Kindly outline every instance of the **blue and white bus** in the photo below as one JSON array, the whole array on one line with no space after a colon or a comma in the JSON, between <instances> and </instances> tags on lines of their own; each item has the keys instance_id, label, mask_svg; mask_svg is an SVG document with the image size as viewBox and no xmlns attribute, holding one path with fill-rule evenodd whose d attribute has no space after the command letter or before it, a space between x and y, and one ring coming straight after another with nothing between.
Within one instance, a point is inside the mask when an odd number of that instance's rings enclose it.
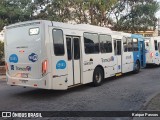
<instances>
[{"instance_id":1,"label":"blue and white bus","mask_svg":"<svg viewBox=\"0 0 160 120\"><path fill-rule=\"evenodd\" d=\"M160 37L145 37L144 40L145 38L145 42L146 56L146 64L149 64L160 65Z\"/></svg>"},{"instance_id":2,"label":"blue and white bus","mask_svg":"<svg viewBox=\"0 0 160 120\"><path fill-rule=\"evenodd\" d=\"M5 30L5 52L7 84L11 85L26 86L30 87L48 89L61 90L65 90L71 87L84 84L91 83L95 86L100 86L105 77L106 78L114 76L118 76L124 73L132 71L138 73L141 67L145 67L144 47L140 47L145 43L142 39L137 36L131 34L125 33L117 33L117 35L112 31L108 28L101 27L83 24L75 25L50 21L38 20L34 21L29 21L15 24L7 26Z\"/></svg>"},{"instance_id":3,"label":"blue and white bus","mask_svg":"<svg viewBox=\"0 0 160 120\"><path fill-rule=\"evenodd\" d=\"M117 56L119 66L122 66L122 70L121 70L118 72L124 73L132 71L136 73L138 73L140 69L140 68L144 68L146 65L145 51L144 46L144 41L142 36L140 35L126 33L118 32L114 32L112 36L113 38L114 43L114 47L116 46L115 43L118 45L119 44L121 44L121 48L118 50L118 47L115 51L115 56L116 58ZM122 49L121 50L121 54L120 54L116 53L118 51L120 51L120 49ZM116 55L118 54L118 56Z\"/></svg>"}]
</instances>

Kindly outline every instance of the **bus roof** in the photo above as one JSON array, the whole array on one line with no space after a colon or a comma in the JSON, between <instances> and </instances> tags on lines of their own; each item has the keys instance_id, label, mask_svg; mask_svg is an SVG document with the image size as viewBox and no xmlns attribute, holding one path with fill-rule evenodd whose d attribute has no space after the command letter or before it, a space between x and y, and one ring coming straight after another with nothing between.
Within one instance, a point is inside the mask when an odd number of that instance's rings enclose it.
<instances>
[{"instance_id":1,"label":"bus roof","mask_svg":"<svg viewBox=\"0 0 160 120\"><path fill-rule=\"evenodd\" d=\"M86 24L73 24L75 25L66 23L56 22L52 21L53 25L53 26L63 28L70 29L74 29L82 31L87 31L101 33L110 33L111 35L112 31L110 28L97 26Z\"/></svg>"},{"instance_id":2,"label":"bus roof","mask_svg":"<svg viewBox=\"0 0 160 120\"><path fill-rule=\"evenodd\" d=\"M52 21L42 20L30 20L32 21L28 21L20 22L6 26L5 29L9 29L13 28L26 26L39 24L44 23L44 22L49 24L52 25L51 22Z\"/></svg>"}]
</instances>

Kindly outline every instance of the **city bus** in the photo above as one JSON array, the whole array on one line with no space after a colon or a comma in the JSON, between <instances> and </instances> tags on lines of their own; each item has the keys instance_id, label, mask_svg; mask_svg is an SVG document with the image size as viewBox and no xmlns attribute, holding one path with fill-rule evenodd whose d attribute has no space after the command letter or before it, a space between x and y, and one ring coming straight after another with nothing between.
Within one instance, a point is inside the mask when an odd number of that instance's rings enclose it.
<instances>
[{"instance_id":1,"label":"city bus","mask_svg":"<svg viewBox=\"0 0 160 120\"><path fill-rule=\"evenodd\" d=\"M160 37L145 37L144 40L145 38L145 42L146 56L146 64L149 64L160 65Z\"/></svg>"},{"instance_id":2,"label":"city bus","mask_svg":"<svg viewBox=\"0 0 160 120\"><path fill-rule=\"evenodd\" d=\"M124 33L116 36L114 32L107 28L84 24L75 25L51 21L39 20L34 21L30 21L18 23L10 25L5 28L5 50L6 72L7 84L21 86L39 88L46 89L61 90L65 90L69 88L84 84L91 83L95 86L99 86L105 78L122 75L122 73L133 71L137 74L142 66L141 61L141 55L143 55L140 48L141 41L137 38L133 39L130 34L126 34Z\"/></svg>"},{"instance_id":3,"label":"city bus","mask_svg":"<svg viewBox=\"0 0 160 120\"><path fill-rule=\"evenodd\" d=\"M135 73L138 73L140 69L146 67L146 61L144 45L144 41L142 36L140 35L133 34L120 32L114 32L112 36L114 42L114 46L115 58L117 58L117 63L118 67L122 66L122 70L118 71L121 73L124 73L132 71Z\"/></svg>"}]
</instances>

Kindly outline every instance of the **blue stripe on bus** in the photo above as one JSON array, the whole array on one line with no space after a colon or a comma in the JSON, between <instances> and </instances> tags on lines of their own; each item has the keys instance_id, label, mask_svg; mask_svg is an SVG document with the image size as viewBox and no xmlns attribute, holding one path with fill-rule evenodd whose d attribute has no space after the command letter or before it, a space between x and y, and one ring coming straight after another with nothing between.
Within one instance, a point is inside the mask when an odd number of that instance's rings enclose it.
<instances>
[{"instance_id":1,"label":"blue stripe on bus","mask_svg":"<svg viewBox=\"0 0 160 120\"><path fill-rule=\"evenodd\" d=\"M135 51L133 52L134 62L134 66L136 62L138 59L140 61L140 65L141 67L145 67L146 65L146 60L145 51L144 40L142 35L135 34L131 34L131 37L134 38L138 39L138 45L139 51ZM143 47L142 46L143 50L141 52L141 43Z\"/></svg>"}]
</instances>

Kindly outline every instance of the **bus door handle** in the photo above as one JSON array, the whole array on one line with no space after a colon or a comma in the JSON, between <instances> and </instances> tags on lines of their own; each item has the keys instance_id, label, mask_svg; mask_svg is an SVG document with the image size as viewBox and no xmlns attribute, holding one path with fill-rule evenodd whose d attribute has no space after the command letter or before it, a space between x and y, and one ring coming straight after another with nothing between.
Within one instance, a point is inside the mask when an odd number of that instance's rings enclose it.
<instances>
[{"instance_id":1,"label":"bus door handle","mask_svg":"<svg viewBox=\"0 0 160 120\"><path fill-rule=\"evenodd\" d=\"M93 61L92 57L91 59L90 57L90 61Z\"/></svg>"}]
</instances>

